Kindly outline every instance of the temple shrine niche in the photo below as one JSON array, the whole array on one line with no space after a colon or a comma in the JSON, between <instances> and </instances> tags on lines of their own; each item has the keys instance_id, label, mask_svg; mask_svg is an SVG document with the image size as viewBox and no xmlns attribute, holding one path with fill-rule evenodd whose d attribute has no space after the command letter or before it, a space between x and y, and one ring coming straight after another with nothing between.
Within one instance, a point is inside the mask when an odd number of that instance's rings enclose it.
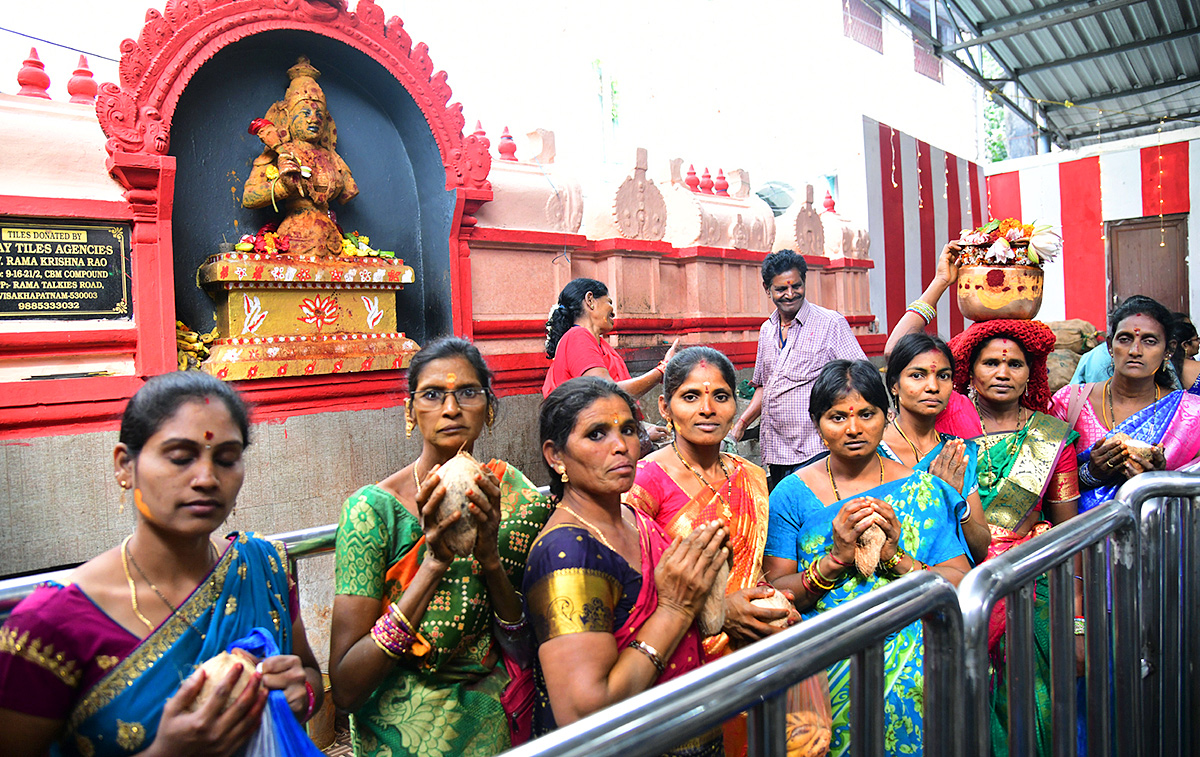
<instances>
[{"instance_id":1,"label":"temple shrine niche","mask_svg":"<svg viewBox=\"0 0 1200 757\"><path fill-rule=\"evenodd\" d=\"M244 208L270 208L282 216L277 224L272 222L204 261L197 277L216 301L216 328L200 368L225 380L404 368L419 346L397 329L396 293L415 281L414 270L391 252L371 248L369 236L344 232L329 204L335 200L344 205L360 194L348 164L336 153L337 128L318 80L320 73L303 55L287 72L289 81L285 97L268 108L265 117L254 119L247 130L263 142L243 188L241 203ZM180 368L192 367L189 338L180 343Z\"/></svg>"}]
</instances>

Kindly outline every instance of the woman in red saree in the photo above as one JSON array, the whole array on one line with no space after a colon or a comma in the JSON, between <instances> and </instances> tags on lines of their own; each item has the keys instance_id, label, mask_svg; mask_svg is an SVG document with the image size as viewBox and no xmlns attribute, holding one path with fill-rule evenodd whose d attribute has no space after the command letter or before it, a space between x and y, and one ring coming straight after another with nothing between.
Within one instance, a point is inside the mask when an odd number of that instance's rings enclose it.
<instances>
[{"instance_id":1,"label":"woman in red saree","mask_svg":"<svg viewBox=\"0 0 1200 757\"><path fill-rule=\"evenodd\" d=\"M610 381L590 376L564 382L543 401L539 417L544 459L552 474L551 489L559 504L530 550L524 578L525 597L538 644L534 733L538 736L698 667L704 659L695 617L730 550L724 545L728 530L721 521L704 523L685 539L671 539L648 517L621 503L621 497L633 484L638 443L633 400ZM719 728L674 749L671 754L716 755L723 753Z\"/></svg>"}]
</instances>

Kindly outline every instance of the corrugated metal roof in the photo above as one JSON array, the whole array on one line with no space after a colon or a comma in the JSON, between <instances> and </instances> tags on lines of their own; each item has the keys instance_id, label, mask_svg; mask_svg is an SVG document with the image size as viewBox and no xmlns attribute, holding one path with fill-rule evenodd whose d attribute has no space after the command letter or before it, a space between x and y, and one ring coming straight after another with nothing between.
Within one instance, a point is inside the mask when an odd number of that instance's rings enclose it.
<instances>
[{"instance_id":1,"label":"corrugated metal roof","mask_svg":"<svg viewBox=\"0 0 1200 757\"><path fill-rule=\"evenodd\" d=\"M946 46L942 53L968 65L979 62L978 48L985 45L1007 74L990 82L1002 91L1007 84L1012 99L1022 106L1021 96L1027 99L1025 111L1040 110L1044 127L1061 146L1073 146L1200 125L1200 4L1194 0L939 0L954 9L964 41Z\"/></svg>"}]
</instances>

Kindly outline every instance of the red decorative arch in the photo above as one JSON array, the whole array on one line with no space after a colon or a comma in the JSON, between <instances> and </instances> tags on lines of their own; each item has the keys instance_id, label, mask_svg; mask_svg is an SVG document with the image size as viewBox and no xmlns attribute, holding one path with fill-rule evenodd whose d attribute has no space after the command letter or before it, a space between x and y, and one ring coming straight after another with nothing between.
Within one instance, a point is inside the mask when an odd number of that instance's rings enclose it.
<instances>
[{"instance_id":1,"label":"red decorative arch","mask_svg":"<svg viewBox=\"0 0 1200 757\"><path fill-rule=\"evenodd\" d=\"M468 200L474 192L489 192L490 155L486 140L474 134L465 136L461 103L448 103L452 94L445 71L435 71L425 43L414 44L398 16L385 22L383 10L372 0L360 0L352 13L343 0L169 0L162 13L150 8L138 40L124 40L119 68L120 84L102 84L95 106L100 124L108 139L106 147L114 159L117 154L166 155L169 148L171 121L178 100L193 75L222 48L247 37L273 30L301 30L335 39L373 58L403 85L421 110L440 151L447 174L446 189L468 189Z\"/></svg>"}]
</instances>

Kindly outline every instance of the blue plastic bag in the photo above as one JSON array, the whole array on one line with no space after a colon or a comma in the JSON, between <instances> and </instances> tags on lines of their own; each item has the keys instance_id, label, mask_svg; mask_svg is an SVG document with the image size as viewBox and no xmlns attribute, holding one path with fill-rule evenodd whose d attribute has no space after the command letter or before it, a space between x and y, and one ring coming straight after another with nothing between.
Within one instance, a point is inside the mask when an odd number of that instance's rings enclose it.
<instances>
[{"instance_id":1,"label":"blue plastic bag","mask_svg":"<svg viewBox=\"0 0 1200 757\"><path fill-rule=\"evenodd\" d=\"M323 753L316 747L294 715L283 692L279 689L268 693L267 705L263 713L261 725L241 752L245 757L324 757ZM280 650L274 638L266 628L256 627L246 636L231 642L226 648L226 652L237 648L243 649L261 659L280 654Z\"/></svg>"}]
</instances>

